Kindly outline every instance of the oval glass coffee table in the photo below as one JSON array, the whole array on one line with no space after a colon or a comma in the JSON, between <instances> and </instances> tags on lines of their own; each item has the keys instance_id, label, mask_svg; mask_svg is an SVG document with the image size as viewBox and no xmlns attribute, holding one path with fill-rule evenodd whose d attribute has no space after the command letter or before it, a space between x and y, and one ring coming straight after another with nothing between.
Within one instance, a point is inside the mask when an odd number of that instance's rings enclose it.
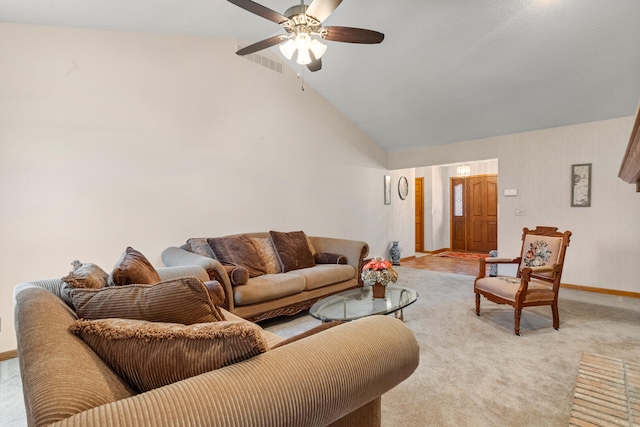
<instances>
[{"instance_id":1,"label":"oval glass coffee table","mask_svg":"<svg viewBox=\"0 0 640 427\"><path fill-rule=\"evenodd\" d=\"M310 315L324 322L339 320L345 321L349 321L372 315L383 315L395 313L396 317L403 320L403 308L408 306L416 301L418 297L417 292L413 289L395 285L386 287L385 298L373 298L373 292L371 286L365 285L364 287L345 291L322 299L316 302L309 310Z\"/></svg>"}]
</instances>

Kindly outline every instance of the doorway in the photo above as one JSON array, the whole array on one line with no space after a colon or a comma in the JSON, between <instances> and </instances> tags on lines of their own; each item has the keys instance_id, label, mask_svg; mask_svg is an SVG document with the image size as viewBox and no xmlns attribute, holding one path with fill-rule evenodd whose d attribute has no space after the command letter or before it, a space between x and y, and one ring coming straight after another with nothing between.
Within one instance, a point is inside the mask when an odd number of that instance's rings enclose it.
<instances>
[{"instance_id":1,"label":"doorway","mask_svg":"<svg viewBox=\"0 0 640 427\"><path fill-rule=\"evenodd\" d=\"M452 250L479 252L486 253L497 248L497 218L498 208L497 175L478 175L466 177L450 177L450 241Z\"/></svg>"}]
</instances>

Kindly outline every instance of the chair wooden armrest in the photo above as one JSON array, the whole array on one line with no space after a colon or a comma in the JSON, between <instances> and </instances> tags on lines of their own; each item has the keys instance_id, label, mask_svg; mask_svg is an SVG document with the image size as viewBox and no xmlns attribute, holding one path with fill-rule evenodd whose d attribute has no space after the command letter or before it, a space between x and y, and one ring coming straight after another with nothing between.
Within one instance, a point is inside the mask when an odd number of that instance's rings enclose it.
<instances>
[{"instance_id":1,"label":"chair wooden armrest","mask_svg":"<svg viewBox=\"0 0 640 427\"><path fill-rule=\"evenodd\" d=\"M483 258L487 264L515 264L520 263L521 259L522 258L504 258L492 257Z\"/></svg>"},{"instance_id":2,"label":"chair wooden armrest","mask_svg":"<svg viewBox=\"0 0 640 427\"><path fill-rule=\"evenodd\" d=\"M515 258L507 258L489 257L484 258L479 258L479 273L476 280L486 277L486 264L519 264L521 260L521 257Z\"/></svg>"}]
</instances>

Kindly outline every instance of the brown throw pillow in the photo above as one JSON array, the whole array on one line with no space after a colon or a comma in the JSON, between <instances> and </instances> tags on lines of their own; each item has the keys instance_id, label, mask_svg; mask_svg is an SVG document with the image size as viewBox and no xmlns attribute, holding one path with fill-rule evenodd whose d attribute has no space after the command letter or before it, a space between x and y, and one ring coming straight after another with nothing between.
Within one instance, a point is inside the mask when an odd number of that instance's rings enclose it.
<instances>
[{"instance_id":1,"label":"brown throw pillow","mask_svg":"<svg viewBox=\"0 0 640 427\"><path fill-rule=\"evenodd\" d=\"M93 321L79 320L69 328L73 333L78 335L127 382L142 392L166 385L247 359L267 351L267 343L258 326L247 321L233 322L202 323L189 326L171 323L161 323L124 319L102 319Z\"/></svg>"},{"instance_id":2,"label":"brown throw pillow","mask_svg":"<svg viewBox=\"0 0 640 427\"><path fill-rule=\"evenodd\" d=\"M237 235L215 238L209 238L207 240L216 257L223 265L238 266L244 267L248 272L250 277L255 277L266 274L266 268L264 262L258 253L250 238L246 235Z\"/></svg>"},{"instance_id":3,"label":"brown throw pillow","mask_svg":"<svg viewBox=\"0 0 640 427\"><path fill-rule=\"evenodd\" d=\"M347 257L339 254L331 253L318 252L315 256L315 264L347 264L348 262Z\"/></svg>"},{"instance_id":4,"label":"brown throw pillow","mask_svg":"<svg viewBox=\"0 0 640 427\"><path fill-rule=\"evenodd\" d=\"M222 306L226 298L223 287L218 281L214 280L203 282L203 283L207 289L212 302L216 306Z\"/></svg>"},{"instance_id":5,"label":"brown throw pillow","mask_svg":"<svg viewBox=\"0 0 640 427\"><path fill-rule=\"evenodd\" d=\"M264 261L266 269L266 274L274 274L281 273L281 269L279 260L277 255L271 238L267 237L254 238L252 237L251 239L254 244L258 253Z\"/></svg>"},{"instance_id":6,"label":"brown throw pillow","mask_svg":"<svg viewBox=\"0 0 640 427\"><path fill-rule=\"evenodd\" d=\"M285 340L278 343L270 348L273 349L283 346L318 333L325 330L341 324L346 323L345 321L330 321L332 322L323 323L309 330L289 338Z\"/></svg>"},{"instance_id":7,"label":"brown throw pillow","mask_svg":"<svg viewBox=\"0 0 640 427\"><path fill-rule=\"evenodd\" d=\"M178 279L170 280L151 285L130 285L104 288L95 290L87 289L71 289L70 296L74 307L79 318L87 319L120 318L187 324L222 321L226 320L217 306L213 302L208 288L198 279L194 277L186 277Z\"/></svg>"},{"instance_id":8,"label":"brown throw pillow","mask_svg":"<svg viewBox=\"0 0 640 427\"><path fill-rule=\"evenodd\" d=\"M215 259L215 256L208 243L206 238L191 238L187 240L187 246L191 252L206 257Z\"/></svg>"},{"instance_id":9,"label":"brown throw pillow","mask_svg":"<svg viewBox=\"0 0 640 427\"><path fill-rule=\"evenodd\" d=\"M271 236L279 258L282 267L282 271L285 272L304 268L313 267L315 263L307 242L305 233L301 231L289 232L282 232L270 231Z\"/></svg>"},{"instance_id":10,"label":"brown throw pillow","mask_svg":"<svg viewBox=\"0 0 640 427\"><path fill-rule=\"evenodd\" d=\"M60 297L67 305L73 308L73 304L70 295L71 289L98 289L107 286L109 275L97 265L88 263L82 263L77 260L72 261L73 270L69 274L61 279L62 283L60 289Z\"/></svg>"},{"instance_id":11,"label":"brown throw pillow","mask_svg":"<svg viewBox=\"0 0 640 427\"><path fill-rule=\"evenodd\" d=\"M247 283L249 278L249 274L247 270L243 267L235 266L230 266L224 265L223 267L226 271L233 286L243 285Z\"/></svg>"},{"instance_id":12,"label":"brown throw pillow","mask_svg":"<svg viewBox=\"0 0 640 427\"><path fill-rule=\"evenodd\" d=\"M68 275L62 278L63 282L67 283L70 288L81 288L98 289L107 286L108 278L108 274L101 268L95 264L87 263L82 263L77 260L72 261L73 270Z\"/></svg>"},{"instance_id":13,"label":"brown throw pillow","mask_svg":"<svg viewBox=\"0 0 640 427\"><path fill-rule=\"evenodd\" d=\"M127 247L118 261L109 277L109 286L122 286L132 284L151 284L159 282L161 280L157 272L144 255L131 247Z\"/></svg>"}]
</instances>

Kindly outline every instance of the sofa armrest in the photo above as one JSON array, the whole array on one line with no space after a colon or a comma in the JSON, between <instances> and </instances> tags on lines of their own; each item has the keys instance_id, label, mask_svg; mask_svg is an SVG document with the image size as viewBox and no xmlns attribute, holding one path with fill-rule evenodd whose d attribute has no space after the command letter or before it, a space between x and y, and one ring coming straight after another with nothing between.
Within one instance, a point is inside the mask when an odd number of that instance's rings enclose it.
<instances>
[{"instance_id":1,"label":"sofa armrest","mask_svg":"<svg viewBox=\"0 0 640 427\"><path fill-rule=\"evenodd\" d=\"M163 267L156 269L162 281L170 280L188 276L195 277L204 282L211 280L207 272L203 267L195 265L187 265L185 266Z\"/></svg>"},{"instance_id":2,"label":"sofa armrest","mask_svg":"<svg viewBox=\"0 0 640 427\"><path fill-rule=\"evenodd\" d=\"M364 264L364 260L369 252L369 245L365 242L352 240L310 236L310 239L317 252L333 253L343 255L347 257L347 263L355 268L358 282L361 287L363 284L360 276L360 272Z\"/></svg>"},{"instance_id":3,"label":"sofa armrest","mask_svg":"<svg viewBox=\"0 0 640 427\"><path fill-rule=\"evenodd\" d=\"M384 316L372 316L329 329L247 360L138 395L88 410L53 425L60 426L145 426L196 425L219 426L326 426L365 406L409 377L419 364L419 347L411 330L399 320ZM373 425L379 425L380 415L364 417L377 420ZM379 405L369 405L373 410L380 411Z\"/></svg>"},{"instance_id":4,"label":"sofa armrest","mask_svg":"<svg viewBox=\"0 0 640 427\"><path fill-rule=\"evenodd\" d=\"M208 280L217 280L223 287L225 294L225 304L222 306L231 312L234 307L234 300L232 287L230 279L223 265L217 260L193 253L181 248L175 247L169 247L162 252L162 261L167 267L186 266L197 266L201 267L207 272Z\"/></svg>"}]
</instances>

